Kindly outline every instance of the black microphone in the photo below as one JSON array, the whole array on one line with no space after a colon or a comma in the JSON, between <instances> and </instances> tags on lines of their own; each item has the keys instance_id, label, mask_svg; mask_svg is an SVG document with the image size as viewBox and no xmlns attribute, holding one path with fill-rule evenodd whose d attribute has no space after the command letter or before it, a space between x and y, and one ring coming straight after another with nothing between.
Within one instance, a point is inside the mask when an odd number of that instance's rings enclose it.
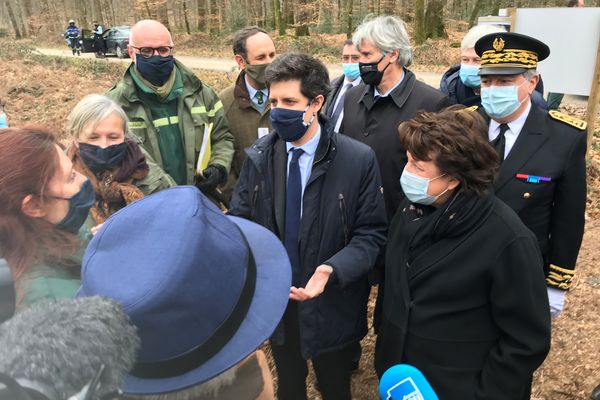
<instances>
[{"instance_id":1,"label":"black microphone","mask_svg":"<svg viewBox=\"0 0 600 400\"><path fill-rule=\"evenodd\" d=\"M106 298L96 296L83 298L41 302L19 313L0 326L0 400L65 400L69 399L92 400L112 398L117 395L125 374L133 367L140 341L135 328L118 303Z\"/></svg>"}]
</instances>

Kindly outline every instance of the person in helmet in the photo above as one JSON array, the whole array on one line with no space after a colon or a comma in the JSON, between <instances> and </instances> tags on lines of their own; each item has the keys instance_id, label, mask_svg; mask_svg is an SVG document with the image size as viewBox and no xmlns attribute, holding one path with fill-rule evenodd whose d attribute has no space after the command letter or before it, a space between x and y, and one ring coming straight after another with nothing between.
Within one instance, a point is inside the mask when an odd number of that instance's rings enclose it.
<instances>
[{"instance_id":1,"label":"person in helmet","mask_svg":"<svg viewBox=\"0 0 600 400\"><path fill-rule=\"evenodd\" d=\"M71 47L73 55L78 54L80 55L80 47L79 42L80 30L76 27L75 20L71 19L69 21L69 25L66 30L64 36L67 41L67 44Z\"/></svg>"}]
</instances>

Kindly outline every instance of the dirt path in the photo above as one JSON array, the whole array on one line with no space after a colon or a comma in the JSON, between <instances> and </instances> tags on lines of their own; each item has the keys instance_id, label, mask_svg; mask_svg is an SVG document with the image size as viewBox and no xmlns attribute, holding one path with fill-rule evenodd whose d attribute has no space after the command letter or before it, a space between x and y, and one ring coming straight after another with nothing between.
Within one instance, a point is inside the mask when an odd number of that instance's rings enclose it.
<instances>
[{"instance_id":1,"label":"dirt path","mask_svg":"<svg viewBox=\"0 0 600 400\"><path fill-rule=\"evenodd\" d=\"M201 69L226 72L233 72L237 70L237 65L233 59L214 58L204 57L177 55L177 59L187 66L194 69ZM437 88L441 77L441 73L416 71L417 78ZM78 57L72 55L70 49L66 47L64 49L46 48L37 48L36 50L42 54L54 56L69 57ZM336 65L328 64L327 67L332 78L338 76L342 73L341 65ZM110 62L117 62L128 63L132 61L128 58L120 59L114 56L107 56L106 60ZM80 56L83 58L94 58L94 53L85 53Z\"/></svg>"},{"instance_id":2,"label":"dirt path","mask_svg":"<svg viewBox=\"0 0 600 400\"><path fill-rule=\"evenodd\" d=\"M237 66L233 59L177 55L177 59L190 68L227 72L233 72L237 70ZM434 87L438 88L441 77L442 73L423 71L414 71L418 79ZM65 47L64 49L48 48L37 48L36 50L42 54L54 56L69 57L77 57L72 55L70 49ZM587 98L582 96L576 96L566 95L563 102L574 105L583 106L587 106ZM332 78L339 76L342 72L340 65L327 64L327 67ZM117 62L128 63L132 61L128 58L120 59L114 56L108 56L105 60L112 62ZM83 58L94 58L94 53L85 53L80 56Z\"/></svg>"}]
</instances>

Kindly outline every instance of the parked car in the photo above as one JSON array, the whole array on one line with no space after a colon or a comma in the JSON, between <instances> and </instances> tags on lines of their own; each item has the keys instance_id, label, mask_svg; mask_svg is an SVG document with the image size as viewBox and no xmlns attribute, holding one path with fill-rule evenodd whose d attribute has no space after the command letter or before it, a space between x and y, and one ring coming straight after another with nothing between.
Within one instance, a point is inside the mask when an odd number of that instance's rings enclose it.
<instances>
[{"instance_id":1,"label":"parked car","mask_svg":"<svg viewBox=\"0 0 600 400\"><path fill-rule=\"evenodd\" d=\"M129 26L117 26L105 30L103 36L105 44L106 54L115 54L117 57L122 58L129 57L127 47L129 42L130 28ZM93 46L94 42L94 36L91 30L87 29L82 29L83 45L83 52L87 53L95 51Z\"/></svg>"}]
</instances>

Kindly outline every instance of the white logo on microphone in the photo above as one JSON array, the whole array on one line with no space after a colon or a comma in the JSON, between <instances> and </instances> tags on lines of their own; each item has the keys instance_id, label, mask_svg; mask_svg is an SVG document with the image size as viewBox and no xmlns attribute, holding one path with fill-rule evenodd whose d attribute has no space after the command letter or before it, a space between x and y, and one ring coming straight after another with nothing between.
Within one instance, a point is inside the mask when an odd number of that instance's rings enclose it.
<instances>
[{"instance_id":1,"label":"white logo on microphone","mask_svg":"<svg viewBox=\"0 0 600 400\"><path fill-rule=\"evenodd\" d=\"M387 392L388 396L386 400L425 400L422 394L415 384L411 377L407 377L390 388Z\"/></svg>"}]
</instances>

